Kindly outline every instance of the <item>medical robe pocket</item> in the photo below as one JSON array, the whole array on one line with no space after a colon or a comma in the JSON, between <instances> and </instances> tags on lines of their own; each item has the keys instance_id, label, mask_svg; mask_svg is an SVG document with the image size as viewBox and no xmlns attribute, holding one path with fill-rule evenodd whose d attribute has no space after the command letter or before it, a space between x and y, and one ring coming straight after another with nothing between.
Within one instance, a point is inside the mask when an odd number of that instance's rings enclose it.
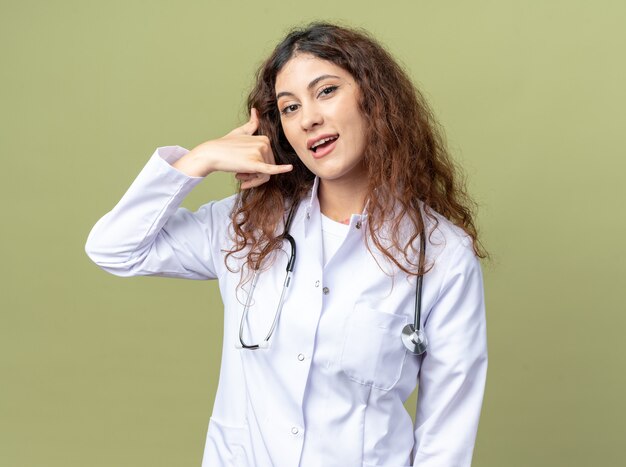
<instances>
[{"instance_id":1,"label":"medical robe pocket","mask_svg":"<svg viewBox=\"0 0 626 467\"><path fill-rule=\"evenodd\" d=\"M408 322L406 316L377 311L367 307L357 305L348 319L341 352L340 365L342 372L353 381L383 390L389 390L397 383L401 375L407 353L401 339L402 328Z\"/></svg>"},{"instance_id":2,"label":"medical robe pocket","mask_svg":"<svg viewBox=\"0 0 626 467\"><path fill-rule=\"evenodd\" d=\"M249 435L247 426L231 426L218 421L213 417L211 417L209 427L203 462L203 466L208 465L212 466L218 458L220 462L220 467L251 467L253 466L248 457L248 450L252 449L249 445Z\"/></svg>"}]
</instances>

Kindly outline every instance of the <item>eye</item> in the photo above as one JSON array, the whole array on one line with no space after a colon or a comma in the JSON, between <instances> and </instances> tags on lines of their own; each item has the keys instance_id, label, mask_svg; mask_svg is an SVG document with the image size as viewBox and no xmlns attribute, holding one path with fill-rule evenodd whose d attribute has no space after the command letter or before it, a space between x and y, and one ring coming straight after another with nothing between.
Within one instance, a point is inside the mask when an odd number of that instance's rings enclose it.
<instances>
[{"instance_id":1,"label":"eye","mask_svg":"<svg viewBox=\"0 0 626 467\"><path fill-rule=\"evenodd\" d=\"M290 104L292 105L288 105L281 109L280 112L282 115L286 115L291 113L297 110L298 106L297 104Z\"/></svg>"},{"instance_id":2,"label":"eye","mask_svg":"<svg viewBox=\"0 0 626 467\"><path fill-rule=\"evenodd\" d=\"M318 97L321 97L329 95L333 93L339 87L336 85L331 85L322 89L318 95Z\"/></svg>"}]
</instances>

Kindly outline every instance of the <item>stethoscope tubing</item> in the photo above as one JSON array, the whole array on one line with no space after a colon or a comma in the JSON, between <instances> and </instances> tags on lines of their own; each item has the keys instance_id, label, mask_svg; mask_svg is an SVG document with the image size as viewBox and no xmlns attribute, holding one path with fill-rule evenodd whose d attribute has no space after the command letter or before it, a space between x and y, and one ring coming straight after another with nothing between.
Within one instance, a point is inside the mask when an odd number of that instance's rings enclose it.
<instances>
[{"instance_id":1,"label":"stethoscope tubing","mask_svg":"<svg viewBox=\"0 0 626 467\"><path fill-rule=\"evenodd\" d=\"M290 243L291 254L286 267L286 274L275 316L269 331L261 343L250 345L245 343L243 337L243 330L259 275L258 269L254 271L249 292L245 303L239 330L239 342L235 347L253 350L269 347L269 340L277 325L291 281L296 259L296 242L289 232L291 224L295 211L295 203L290 210L285 224L285 228L282 238ZM420 210L421 229L419 259L415 301L414 320L413 324L407 324L402 331L401 338L407 350L416 355L420 355L426 351L427 341L425 334L421 327L422 294L426 243L423 217Z\"/></svg>"}]
</instances>

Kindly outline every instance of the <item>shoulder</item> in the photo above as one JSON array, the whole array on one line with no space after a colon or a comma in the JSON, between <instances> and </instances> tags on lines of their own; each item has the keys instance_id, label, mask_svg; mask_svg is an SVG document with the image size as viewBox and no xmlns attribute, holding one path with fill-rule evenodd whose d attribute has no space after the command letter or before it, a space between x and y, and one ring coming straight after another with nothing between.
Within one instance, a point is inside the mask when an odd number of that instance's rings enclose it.
<instances>
[{"instance_id":1,"label":"shoulder","mask_svg":"<svg viewBox=\"0 0 626 467\"><path fill-rule=\"evenodd\" d=\"M460 227L456 225L441 214L427 206L424 206L422 211L426 214L423 216L426 227L427 235L427 257L436 264L442 263L436 266L439 269L446 269L450 266L450 262L455 262L476 263L479 261L474 250L472 237Z\"/></svg>"},{"instance_id":2,"label":"shoulder","mask_svg":"<svg viewBox=\"0 0 626 467\"><path fill-rule=\"evenodd\" d=\"M472 247L472 237L460 227L455 224L438 212L428 206L424 206L423 212L426 214L423 216L430 242L445 243L445 248L456 248L461 244Z\"/></svg>"}]
</instances>

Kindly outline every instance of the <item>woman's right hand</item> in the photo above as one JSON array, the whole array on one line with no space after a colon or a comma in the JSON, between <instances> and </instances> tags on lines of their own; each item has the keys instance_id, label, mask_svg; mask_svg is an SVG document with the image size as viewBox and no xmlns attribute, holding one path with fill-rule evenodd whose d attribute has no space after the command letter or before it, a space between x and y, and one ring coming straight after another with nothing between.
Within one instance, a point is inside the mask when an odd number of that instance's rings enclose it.
<instances>
[{"instance_id":1,"label":"woman's right hand","mask_svg":"<svg viewBox=\"0 0 626 467\"><path fill-rule=\"evenodd\" d=\"M241 190L256 187L268 181L270 176L291 171L294 167L290 164L276 165L269 138L263 135L254 135L258 128L259 123L257 110L252 107L249 121L221 138L205 142L197 146L173 164L174 167L190 176L203 177L215 171L221 171L235 173L237 178L241 181Z\"/></svg>"}]
</instances>

